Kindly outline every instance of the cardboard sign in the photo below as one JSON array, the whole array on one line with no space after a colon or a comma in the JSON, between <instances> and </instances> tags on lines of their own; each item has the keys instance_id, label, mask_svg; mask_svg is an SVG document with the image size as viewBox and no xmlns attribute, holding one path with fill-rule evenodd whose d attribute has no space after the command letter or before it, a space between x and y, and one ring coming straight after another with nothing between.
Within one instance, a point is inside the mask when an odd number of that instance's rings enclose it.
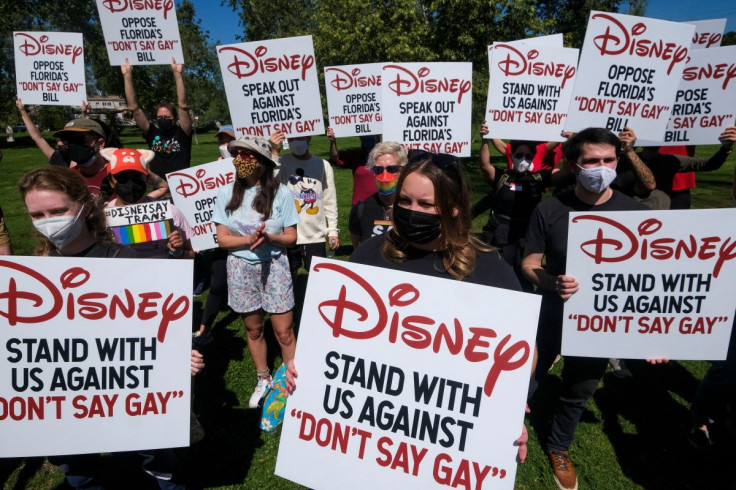
<instances>
[{"instance_id":1,"label":"cardboard sign","mask_svg":"<svg viewBox=\"0 0 736 490\"><path fill-rule=\"evenodd\" d=\"M312 36L296 37L218 46L217 51L224 84L234 128L238 137L249 134L265 137L280 130L290 137L325 134Z\"/></svg>"},{"instance_id":2,"label":"cardboard sign","mask_svg":"<svg viewBox=\"0 0 736 490\"><path fill-rule=\"evenodd\" d=\"M736 208L680 211L636 211L597 213L570 213L566 274L577 279L581 288L564 305L562 355L610 358L662 358L688 360L725 360L736 307L736 235L733 228L722 225L736 220Z\"/></svg>"},{"instance_id":3,"label":"cardboard sign","mask_svg":"<svg viewBox=\"0 0 736 490\"><path fill-rule=\"evenodd\" d=\"M489 72L490 76L486 114L485 118L491 137L543 141L563 141L561 133L572 94L577 67L578 49L515 42L513 43L495 43L489 50Z\"/></svg>"},{"instance_id":4,"label":"cardboard sign","mask_svg":"<svg viewBox=\"0 0 736 490\"><path fill-rule=\"evenodd\" d=\"M175 205L182 213L191 225L193 233L190 238L193 249L201 251L218 247L216 236L216 224L210 221L215 207L216 197L221 187L233 183L235 179L235 172L232 162L232 158L228 158L166 174L167 179Z\"/></svg>"},{"instance_id":5,"label":"cardboard sign","mask_svg":"<svg viewBox=\"0 0 736 490\"><path fill-rule=\"evenodd\" d=\"M691 25L612 13L591 11L574 88L573 99L568 111L565 129L574 132L590 127L604 127L617 133L627 126L633 128L639 138L651 140L662 140L682 73L685 66L694 29Z\"/></svg>"},{"instance_id":6,"label":"cardboard sign","mask_svg":"<svg viewBox=\"0 0 736 490\"><path fill-rule=\"evenodd\" d=\"M329 125L333 128L336 137L361 136L382 133L381 114L381 73L383 64L379 63L369 64L325 67L325 84L329 115Z\"/></svg>"},{"instance_id":7,"label":"cardboard sign","mask_svg":"<svg viewBox=\"0 0 736 490\"><path fill-rule=\"evenodd\" d=\"M169 202L165 200L161 200L115 207L108 207L104 209L107 223L118 243L125 245L154 241L168 238L174 227Z\"/></svg>"},{"instance_id":8,"label":"cardboard sign","mask_svg":"<svg viewBox=\"0 0 736 490\"><path fill-rule=\"evenodd\" d=\"M461 282L324 259L314 258L309 278L295 361L299 374L297 389L288 400L275 474L313 488L338 489L348 486L358 489L393 488L443 488L447 486L474 488L513 488L517 450L514 442L520 435L532 359L540 301L538 296ZM484 308L477 308L480 297Z\"/></svg>"},{"instance_id":9,"label":"cardboard sign","mask_svg":"<svg viewBox=\"0 0 736 490\"><path fill-rule=\"evenodd\" d=\"M54 32L13 32L17 95L24 104L78 106L87 98L86 92L84 58L83 38L81 33Z\"/></svg>"},{"instance_id":10,"label":"cardboard sign","mask_svg":"<svg viewBox=\"0 0 736 490\"><path fill-rule=\"evenodd\" d=\"M659 146L717 144L719 135L727 128L734 124L736 112L736 45L706 49L692 50L681 80L663 141L650 141L638 139L637 144L643 146Z\"/></svg>"},{"instance_id":11,"label":"cardboard sign","mask_svg":"<svg viewBox=\"0 0 736 490\"><path fill-rule=\"evenodd\" d=\"M695 25L695 32L693 36L691 50L702 49L706 49L720 46L722 41L723 33L728 19L723 19L716 19L692 21L688 21L687 24Z\"/></svg>"},{"instance_id":12,"label":"cardboard sign","mask_svg":"<svg viewBox=\"0 0 736 490\"><path fill-rule=\"evenodd\" d=\"M390 63L383 66L382 87L383 115L383 141L397 141L408 149L421 149L435 153L446 153L461 157L470 156L472 91L472 63Z\"/></svg>"},{"instance_id":13,"label":"cardboard sign","mask_svg":"<svg viewBox=\"0 0 736 490\"><path fill-rule=\"evenodd\" d=\"M127 58L132 65L169 65L173 57L176 63L183 64L184 60L176 14L175 0L155 0L145 1L123 0L96 0L99 15L111 66L119 66L124 64Z\"/></svg>"},{"instance_id":14,"label":"cardboard sign","mask_svg":"<svg viewBox=\"0 0 736 490\"><path fill-rule=\"evenodd\" d=\"M107 452L184 446L189 444L192 261L31 257L7 257L0 261L0 430L8 443L0 445L0 457L18 457Z\"/></svg>"}]
</instances>

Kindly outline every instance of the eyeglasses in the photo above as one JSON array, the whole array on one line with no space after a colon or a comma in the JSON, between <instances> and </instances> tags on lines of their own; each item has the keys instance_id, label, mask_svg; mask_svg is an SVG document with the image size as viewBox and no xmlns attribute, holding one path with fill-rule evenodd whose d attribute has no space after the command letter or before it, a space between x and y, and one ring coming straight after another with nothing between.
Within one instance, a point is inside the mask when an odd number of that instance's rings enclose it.
<instances>
[{"instance_id":1,"label":"eyeglasses","mask_svg":"<svg viewBox=\"0 0 736 490\"><path fill-rule=\"evenodd\" d=\"M523 159L531 161L534 157L534 155L530 153L515 153L513 156L514 158L519 159Z\"/></svg>"},{"instance_id":2,"label":"eyeglasses","mask_svg":"<svg viewBox=\"0 0 736 490\"><path fill-rule=\"evenodd\" d=\"M389 165L384 167L382 166L375 166L370 169L376 176L380 175L385 172L392 174L397 174L401 171L401 166L397 165Z\"/></svg>"},{"instance_id":3,"label":"eyeglasses","mask_svg":"<svg viewBox=\"0 0 736 490\"><path fill-rule=\"evenodd\" d=\"M234 148L229 152L232 157L243 156L255 156L253 152L247 149L243 148Z\"/></svg>"}]
</instances>

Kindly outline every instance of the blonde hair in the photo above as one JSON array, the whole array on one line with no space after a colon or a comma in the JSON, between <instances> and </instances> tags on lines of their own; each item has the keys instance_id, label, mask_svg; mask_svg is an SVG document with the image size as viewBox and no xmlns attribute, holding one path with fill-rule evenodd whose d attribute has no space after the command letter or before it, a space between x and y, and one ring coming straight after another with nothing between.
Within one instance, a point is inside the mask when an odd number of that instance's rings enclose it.
<instances>
[{"instance_id":1,"label":"blonde hair","mask_svg":"<svg viewBox=\"0 0 736 490\"><path fill-rule=\"evenodd\" d=\"M406 165L407 161L407 152L403 145L398 143L389 141L377 143L369 153L366 166L369 170L374 167L378 158L383 155L390 154L394 154L397 159L397 164L402 167Z\"/></svg>"}]
</instances>

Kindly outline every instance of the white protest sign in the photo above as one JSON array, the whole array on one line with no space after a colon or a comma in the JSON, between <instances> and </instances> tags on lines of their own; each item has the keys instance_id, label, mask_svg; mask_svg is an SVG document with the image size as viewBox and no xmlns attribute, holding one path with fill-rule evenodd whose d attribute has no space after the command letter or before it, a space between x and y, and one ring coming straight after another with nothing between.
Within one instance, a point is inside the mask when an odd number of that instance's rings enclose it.
<instances>
[{"instance_id":1,"label":"white protest sign","mask_svg":"<svg viewBox=\"0 0 736 490\"><path fill-rule=\"evenodd\" d=\"M169 65L173 57L176 63L183 64L184 60L177 20L174 0L150 0L146 1L124 0L96 0L111 67L125 64L127 58L132 65Z\"/></svg>"},{"instance_id":2,"label":"white protest sign","mask_svg":"<svg viewBox=\"0 0 736 490\"><path fill-rule=\"evenodd\" d=\"M540 301L538 296L462 282L324 259L314 258L306 295L295 362L299 375L297 388L287 403L275 474L314 488L335 489L416 488L442 488L446 486L473 488L513 488L518 447L513 442L520 436L531 367ZM478 308L479 297L484 308Z\"/></svg>"},{"instance_id":3,"label":"white protest sign","mask_svg":"<svg viewBox=\"0 0 736 490\"><path fill-rule=\"evenodd\" d=\"M81 33L53 32L13 32L16 82L17 94L24 104L45 105L79 106L87 97L86 93L83 38Z\"/></svg>"},{"instance_id":4,"label":"white protest sign","mask_svg":"<svg viewBox=\"0 0 736 490\"><path fill-rule=\"evenodd\" d=\"M566 274L577 279L581 287L564 305L562 355L610 358L662 358L688 360L710 360L725 359L736 307L736 263L736 232L723 223L736 223L736 208L680 211L636 211L597 213L570 213Z\"/></svg>"},{"instance_id":5,"label":"white protest sign","mask_svg":"<svg viewBox=\"0 0 736 490\"><path fill-rule=\"evenodd\" d=\"M716 19L692 21L688 21L687 24L695 25L695 32L693 36L691 50L719 47L721 44L727 20L725 19Z\"/></svg>"},{"instance_id":6,"label":"white protest sign","mask_svg":"<svg viewBox=\"0 0 736 490\"><path fill-rule=\"evenodd\" d=\"M325 130L312 40L311 36L296 37L218 46L217 51L231 116L237 137L250 134L266 137L279 130L290 137L324 134Z\"/></svg>"},{"instance_id":7,"label":"white protest sign","mask_svg":"<svg viewBox=\"0 0 736 490\"><path fill-rule=\"evenodd\" d=\"M564 141L561 136L567 109L571 99L577 67L578 49L515 42L515 43L495 43L489 50L489 71L490 77L485 121L486 120L490 134L495 138L507 138L543 141Z\"/></svg>"},{"instance_id":8,"label":"white protest sign","mask_svg":"<svg viewBox=\"0 0 736 490\"><path fill-rule=\"evenodd\" d=\"M588 23L572 99L565 125L566 130L576 132L589 127L604 127L615 132L620 132L627 126L633 128L639 138L654 140L662 139L686 61L694 29L692 25L619 14L592 11Z\"/></svg>"},{"instance_id":9,"label":"white protest sign","mask_svg":"<svg viewBox=\"0 0 736 490\"><path fill-rule=\"evenodd\" d=\"M235 179L235 172L231 157L170 173L166 176L174 203L190 224L193 232L191 238L192 248L199 251L217 248L216 225L211 220L215 205L217 193L221 187L233 183Z\"/></svg>"},{"instance_id":10,"label":"white protest sign","mask_svg":"<svg viewBox=\"0 0 736 490\"><path fill-rule=\"evenodd\" d=\"M706 49L691 50L682 76L663 141L649 141L639 138L637 144L643 146L659 146L717 144L719 135L728 127L734 124L736 112L736 45Z\"/></svg>"},{"instance_id":11,"label":"white protest sign","mask_svg":"<svg viewBox=\"0 0 736 490\"><path fill-rule=\"evenodd\" d=\"M472 92L472 63L390 63L383 65L382 88L383 116L383 140L399 142L408 149L421 149L435 153L446 153L461 157L470 156Z\"/></svg>"},{"instance_id":12,"label":"white protest sign","mask_svg":"<svg viewBox=\"0 0 736 490\"><path fill-rule=\"evenodd\" d=\"M329 125L333 128L336 137L360 136L382 133L381 114L381 79L382 63L325 67L325 85L329 116Z\"/></svg>"},{"instance_id":13,"label":"white protest sign","mask_svg":"<svg viewBox=\"0 0 736 490\"><path fill-rule=\"evenodd\" d=\"M0 261L0 430L6 443L0 446L0 457L18 457L107 452L185 446L189 444L192 261L30 257L8 257Z\"/></svg>"}]
</instances>

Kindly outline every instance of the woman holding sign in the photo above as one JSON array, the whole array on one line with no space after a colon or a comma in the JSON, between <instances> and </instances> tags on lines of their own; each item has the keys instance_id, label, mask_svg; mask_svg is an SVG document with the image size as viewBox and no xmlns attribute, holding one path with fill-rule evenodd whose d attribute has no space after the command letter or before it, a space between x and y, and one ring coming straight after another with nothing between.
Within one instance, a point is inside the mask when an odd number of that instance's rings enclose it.
<instances>
[{"instance_id":1,"label":"woman holding sign","mask_svg":"<svg viewBox=\"0 0 736 490\"><path fill-rule=\"evenodd\" d=\"M248 334L247 345L257 371L257 385L249 401L249 406L255 409L270 387L271 377L267 362L267 348L264 336L264 312L268 312L284 362L293 359L296 343L292 322L293 318L294 297L288 259L285 248L296 244L296 225L299 219L291 192L274 177L275 166L269 141L259 137L247 135L228 144L228 149L233 158L237 178L235 182L220 189L212 219L217 225L217 240L220 247L229 251L227 263L228 303L233 310L241 315Z\"/></svg>"}]
</instances>

